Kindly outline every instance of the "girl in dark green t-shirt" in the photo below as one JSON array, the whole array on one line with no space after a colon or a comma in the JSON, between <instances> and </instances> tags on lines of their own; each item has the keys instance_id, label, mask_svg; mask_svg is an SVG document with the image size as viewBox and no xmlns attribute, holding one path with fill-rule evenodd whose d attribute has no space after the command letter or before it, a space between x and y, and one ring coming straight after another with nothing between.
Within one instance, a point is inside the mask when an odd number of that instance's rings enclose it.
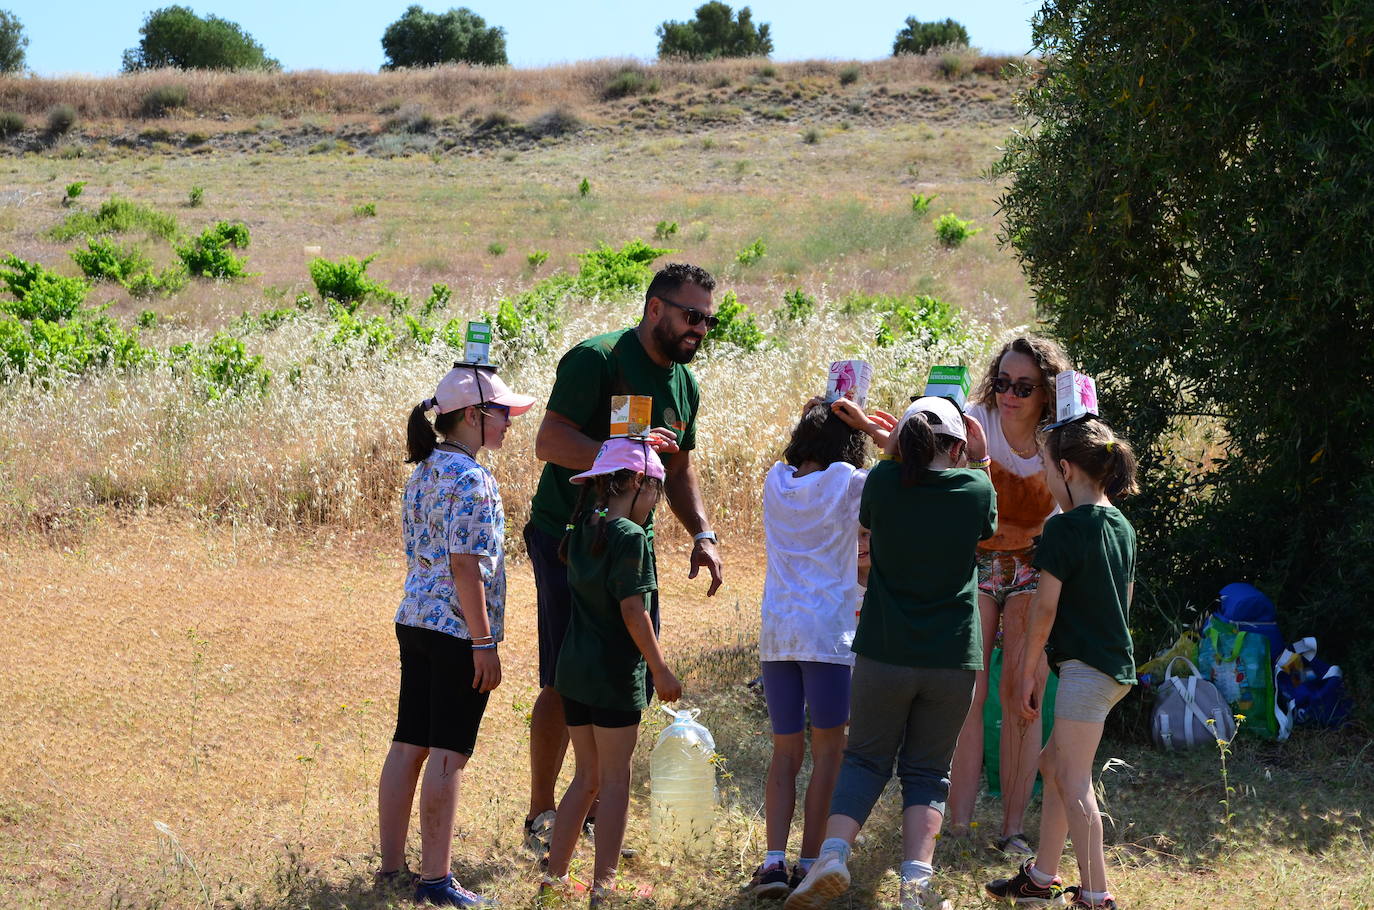
<instances>
[{"instance_id":1,"label":"girl in dark green t-shirt","mask_svg":"<svg viewBox=\"0 0 1374 910\"><path fill-rule=\"evenodd\" d=\"M570 894L569 865L584 822L594 801L598 799L593 894L613 892L628 811L631 759L636 744L641 711L646 707L645 670L649 669L656 694L664 702L677 701L682 688L663 658L646 606L657 590L653 555L645 525L662 492L665 470L656 452L643 440L615 437L604 443L591 469L570 479L584 487L561 546L572 596L572 616L559 654L554 686L562 698L576 763L575 775L557 808L548 861L548 873L540 887L541 898L553 899Z\"/></svg>"},{"instance_id":2,"label":"girl in dark green t-shirt","mask_svg":"<svg viewBox=\"0 0 1374 910\"><path fill-rule=\"evenodd\" d=\"M1112 501L1136 491L1136 461L1130 446L1094 415L1050 427L1041 442L1048 486L1063 512L1047 520L1034 559L1041 578L1031 609L1022 667L1032 668L1048 645L1049 661L1059 674L1053 731L1040 756L1040 770L1045 782L1038 852L1014 876L989 883L986 890L993 898L1015 904L1058 899L1065 891L1072 892L1071 907L1116 908L1107 886L1102 826L1093 788L1092 774L1106 716L1136 680L1128 617L1135 568L1135 532ZM1033 670L1016 681L1016 705L1024 723L1039 716ZM1056 873L1067 835L1073 838L1081 885L1065 889Z\"/></svg>"}]
</instances>

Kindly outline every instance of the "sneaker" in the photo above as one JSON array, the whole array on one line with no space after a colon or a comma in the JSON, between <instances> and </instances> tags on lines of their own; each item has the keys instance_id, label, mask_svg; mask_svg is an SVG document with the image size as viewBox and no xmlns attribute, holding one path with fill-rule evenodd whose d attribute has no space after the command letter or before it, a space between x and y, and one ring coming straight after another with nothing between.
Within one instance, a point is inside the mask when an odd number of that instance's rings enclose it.
<instances>
[{"instance_id":1,"label":"sneaker","mask_svg":"<svg viewBox=\"0 0 1374 910\"><path fill-rule=\"evenodd\" d=\"M532 819L526 821L524 827L524 846L538 860L542 861L546 860L550 848L555 817L555 810L546 810Z\"/></svg>"},{"instance_id":2,"label":"sneaker","mask_svg":"<svg viewBox=\"0 0 1374 910\"><path fill-rule=\"evenodd\" d=\"M765 898L781 898L787 896L794 887L791 883L786 865L782 862L775 862L768 865L761 864L754 872L747 888L755 896Z\"/></svg>"},{"instance_id":3,"label":"sneaker","mask_svg":"<svg viewBox=\"0 0 1374 910\"><path fill-rule=\"evenodd\" d=\"M902 881L900 888L900 910L953 910L953 904L941 896L927 885L921 885L914 881Z\"/></svg>"},{"instance_id":4,"label":"sneaker","mask_svg":"<svg viewBox=\"0 0 1374 910\"><path fill-rule=\"evenodd\" d=\"M788 885L789 891L795 890L800 884L805 877L805 872L800 864L794 864L791 869L788 879Z\"/></svg>"},{"instance_id":5,"label":"sneaker","mask_svg":"<svg viewBox=\"0 0 1374 910\"><path fill-rule=\"evenodd\" d=\"M490 906L491 901L461 886L449 875L442 881L432 884L419 883L414 893L414 900L417 904L441 907L473 908Z\"/></svg>"},{"instance_id":6,"label":"sneaker","mask_svg":"<svg viewBox=\"0 0 1374 910\"><path fill-rule=\"evenodd\" d=\"M1015 833L998 839L993 846L1004 855L1014 859L1019 859L1034 856L1034 851L1023 833Z\"/></svg>"},{"instance_id":7,"label":"sneaker","mask_svg":"<svg viewBox=\"0 0 1374 910\"><path fill-rule=\"evenodd\" d=\"M1060 903L1064 891L1062 880L1056 876L1048 886L1038 886L1030 876L1028 871L1034 860L1027 859L1015 875L1009 879L1000 879L990 882L985 886L987 894L993 899L1010 905L1031 907L1056 905Z\"/></svg>"},{"instance_id":8,"label":"sneaker","mask_svg":"<svg viewBox=\"0 0 1374 910\"><path fill-rule=\"evenodd\" d=\"M851 878L845 861L837 851L823 852L801 882L788 898L783 910L819 910L831 900L848 890Z\"/></svg>"},{"instance_id":9,"label":"sneaker","mask_svg":"<svg viewBox=\"0 0 1374 910\"><path fill-rule=\"evenodd\" d=\"M1093 904L1081 897L1081 886L1071 886L1065 889L1065 897L1071 899L1067 906L1071 910L1117 910L1117 905L1113 897L1109 893L1101 903Z\"/></svg>"}]
</instances>

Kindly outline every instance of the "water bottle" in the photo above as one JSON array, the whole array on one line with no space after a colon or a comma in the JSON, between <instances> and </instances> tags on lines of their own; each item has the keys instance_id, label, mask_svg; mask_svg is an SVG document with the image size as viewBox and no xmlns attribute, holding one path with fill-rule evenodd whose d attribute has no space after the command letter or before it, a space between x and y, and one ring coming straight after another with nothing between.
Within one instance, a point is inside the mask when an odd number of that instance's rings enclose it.
<instances>
[{"instance_id":1,"label":"water bottle","mask_svg":"<svg viewBox=\"0 0 1374 910\"><path fill-rule=\"evenodd\" d=\"M650 824L654 839L662 845L693 852L709 845L708 835L714 824L716 797L715 766L712 761L715 749L714 741L707 728L696 722L699 709L676 711L666 706L660 707L675 719L659 736L650 760L651 790Z\"/></svg>"}]
</instances>

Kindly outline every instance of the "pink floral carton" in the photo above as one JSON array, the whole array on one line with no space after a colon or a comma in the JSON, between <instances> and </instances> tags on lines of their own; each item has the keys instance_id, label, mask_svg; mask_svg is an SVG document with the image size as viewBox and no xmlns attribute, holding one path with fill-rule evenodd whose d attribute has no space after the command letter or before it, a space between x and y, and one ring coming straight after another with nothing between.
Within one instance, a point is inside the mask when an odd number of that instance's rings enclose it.
<instances>
[{"instance_id":1,"label":"pink floral carton","mask_svg":"<svg viewBox=\"0 0 1374 910\"><path fill-rule=\"evenodd\" d=\"M1085 374L1070 370L1058 372L1055 380L1056 402L1056 423L1068 422L1084 416L1098 414L1098 401L1095 381Z\"/></svg>"},{"instance_id":2,"label":"pink floral carton","mask_svg":"<svg viewBox=\"0 0 1374 910\"><path fill-rule=\"evenodd\" d=\"M870 363L860 360L843 360L831 363L829 370L825 400L830 403L843 397L850 397L861 409L866 406L867 395L871 385L873 371Z\"/></svg>"}]
</instances>

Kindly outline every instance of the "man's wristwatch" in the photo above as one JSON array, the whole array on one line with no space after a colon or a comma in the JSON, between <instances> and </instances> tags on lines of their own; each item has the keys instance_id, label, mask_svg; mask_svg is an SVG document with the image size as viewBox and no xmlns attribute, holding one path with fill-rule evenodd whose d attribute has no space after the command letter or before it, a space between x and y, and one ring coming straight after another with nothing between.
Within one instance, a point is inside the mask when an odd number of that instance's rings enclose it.
<instances>
[{"instance_id":1,"label":"man's wristwatch","mask_svg":"<svg viewBox=\"0 0 1374 910\"><path fill-rule=\"evenodd\" d=\"M705 530L694 535L694 542L699 542L707 540L718 544L718 539L714 531L710 530Z\"/></svg>"}]
</instances>

